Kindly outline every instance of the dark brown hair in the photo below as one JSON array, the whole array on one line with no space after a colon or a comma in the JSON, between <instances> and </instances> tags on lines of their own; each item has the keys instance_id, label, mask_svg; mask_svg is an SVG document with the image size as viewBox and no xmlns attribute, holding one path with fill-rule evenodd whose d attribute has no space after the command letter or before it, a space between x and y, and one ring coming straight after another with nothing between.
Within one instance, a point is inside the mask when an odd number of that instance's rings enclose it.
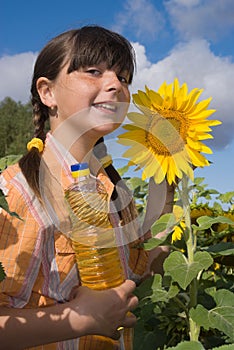
<instances>
[{"instance_id":1,"label":"dark brown hair","mask_svg":"<svg viewBox=\"0 0 234 350\"><path fill-rule=\"evenodd\" d=\"M99 26L86 26L81 28L65 32L52 39L42 50L38 56L34 68L31 89L31 100L33 109L34 137L40 138L44 142L46 137L45 128L45 124L49 117L49 109L41 101L36 87L37 81L42 76L47 78L52 81L57 77L63 67L68 63L68 74L80 68L105 62L108 68L116 67L121 71L126 70L129 74L129 83L131 83L134 72L135 62L134 50L128 40L116 33ZM40 198L39 183L40 153L34 146L27 154L20 159L19 165L30 186Z\"/></svg>"}]
</instances>

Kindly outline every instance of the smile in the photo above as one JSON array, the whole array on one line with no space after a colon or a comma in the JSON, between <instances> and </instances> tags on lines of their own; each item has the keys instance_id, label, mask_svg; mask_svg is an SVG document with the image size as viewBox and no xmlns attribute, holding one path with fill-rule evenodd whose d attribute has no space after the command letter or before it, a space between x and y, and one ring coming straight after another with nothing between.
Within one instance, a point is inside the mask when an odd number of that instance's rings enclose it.
<instances>
[{"instance_id":1,"label":"smile","mask_svg":"<svg viewBox=\"0 0 234 350\"><path fill-rule=\"evenodd\" d=\"M96 103L98 104L93 104L94 107L99 109L111 111L112 112L116 112L117 110L117 106L113 104L105 103Z\"/></svg>"}]
</instances>

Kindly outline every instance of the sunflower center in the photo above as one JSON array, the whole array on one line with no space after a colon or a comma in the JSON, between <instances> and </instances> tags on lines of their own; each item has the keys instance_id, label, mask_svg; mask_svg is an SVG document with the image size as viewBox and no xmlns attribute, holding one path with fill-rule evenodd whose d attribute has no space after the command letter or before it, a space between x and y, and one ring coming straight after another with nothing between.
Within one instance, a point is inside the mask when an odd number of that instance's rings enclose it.
<instances>
[{"instance_id":1,"label":"sunflower center","mask_svg":"<svg viewBox=\"0 0 234 350\"><path fill-rule=\"evenodd\" d=\"M168 156L179 152L183 150L187 135L188 126L188 122L180 112L176 111L168 110L164 110L159 113L161 114L153 115L151 120L147 127L146 136L146 143L152 148L154 152L161 155Z\"/></svg>"}]
</instances>

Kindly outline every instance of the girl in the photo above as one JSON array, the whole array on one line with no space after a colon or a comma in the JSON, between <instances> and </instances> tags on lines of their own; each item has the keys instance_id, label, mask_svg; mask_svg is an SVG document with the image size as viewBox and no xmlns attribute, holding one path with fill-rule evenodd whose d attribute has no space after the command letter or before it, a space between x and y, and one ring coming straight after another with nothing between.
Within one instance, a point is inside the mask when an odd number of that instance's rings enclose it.
<instances>
[{"instance_id":1,"label":"girl","mask_svg":"<svg viewBox=\"0 0 234 350\"><path fill-rule=\"evenodd\" d=\"M149 273L149 267L153 259L136 243L142 239L136 219L137 215L129 192L125 187L107 155L102 137L116 129L123 121L130 99L129 89L134 71L134 52L129 42L121 36L104 28L95 26L88 26L75 30L71 30L60 35L51 40L40 53L35 64L31 88L31 98L33 109L33 120L35 127L34 138L27 144L28 152L16 165L7 168L1 175L1 188L7 196L10 210L15 212L20 216L20 220L2 212L0 226L0 258L7 276L0 286L0 322L1 326L0 339L2 349L20 349L35 347L39 349L100 349L93 339L88 347L82 340L84 335L100 334L117 340L120 336L118 327L133 327L137 319L129 312L137 306L138 300L133 294L136 283ZM72 181L69 168L72 162L77 163L87 161L93 174L101 179L110 195L116 209L113 213L116 227L122 227L128 238L120 249L121 260L127 280L119 287L104 291L96 291L80 286L73 252L66 229L67 219L62 203L63 190ZM51 131L45 133L45 123L48 119ZM112 348L120 349L120 344L116 341ZM124 348L131 349L126 340Z\"/></svg>"}]
</instances>

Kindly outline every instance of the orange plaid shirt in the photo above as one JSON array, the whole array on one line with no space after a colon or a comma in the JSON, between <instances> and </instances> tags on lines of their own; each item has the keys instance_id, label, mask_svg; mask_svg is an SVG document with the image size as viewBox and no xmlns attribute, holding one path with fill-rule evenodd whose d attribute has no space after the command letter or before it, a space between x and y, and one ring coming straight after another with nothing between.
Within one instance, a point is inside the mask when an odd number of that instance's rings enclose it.
<instances>
[{"instance_id":1,"label":"orange plaid shirt","mask_svg":"<svg viewBox=\"0 0 234 350\"><path fill-rule=\"evenodd\" d=\"M7 168L1 175L0 186L6 196L10 210L17 213L21 219L11 216L2 210L0 216L0 258L6 273L6 277L0 284L0 305L17 308L36 308L68 300L72 288L79 283L73 250L65 231L66 219L60 217L60 208L56 208L56 214L48 215L49 210L43 207L28 185L17 164ZM119 249L121 261L127 278L138 280L145 270L147 262L147 254L142 248L137 248L132 244L125 244L123 237L119 236L124 243ZM45 148L52 150L53 155L49 172L57 179L56 183L60 186L62 195L64 187L71 183L69 161L65 160L65 155L51 134L48 134ZM98 345L93 343L90 347L83 347L78 338L57 343L37 347L36 349L75 349L79 350L94 349L99 349ZM45 198L53 197L53 193L49 194L49 191L52 187L49 178L41 176L42 186L45 193ZM112 191L113 185L102 170L98 176L105 184L108 191ZM59 163L59 176L61 180L55 177L55 168ZM138 230L136 221L127 228ZM119 230L118 220L114 214L112 218ZM56 201L58 192L55 188ZM135 232L136 238L140 232Z\"/></svg>"}]
</instances>

